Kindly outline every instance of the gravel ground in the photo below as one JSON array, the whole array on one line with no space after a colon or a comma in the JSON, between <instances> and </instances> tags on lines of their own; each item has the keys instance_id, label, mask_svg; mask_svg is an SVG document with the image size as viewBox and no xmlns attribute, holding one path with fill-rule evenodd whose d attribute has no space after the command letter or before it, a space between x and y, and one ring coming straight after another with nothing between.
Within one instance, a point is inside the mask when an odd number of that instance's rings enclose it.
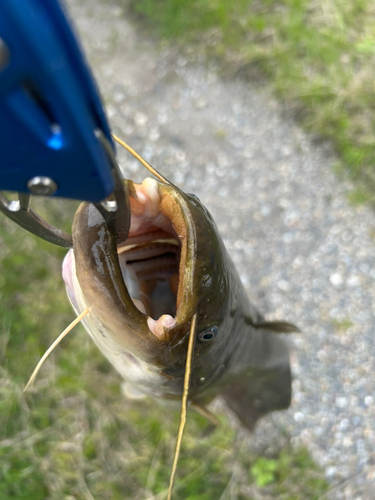
<instances>
[{"instance_id":1,"label":"gravel ground","mask_svg":"<svg viewBox=\"0 0 375 500\"><path fill-rule=\"evenodd\" d=\"M375 232L373 211L363 206L356 208L347 203L347 194L351 186L335 177L331 169L334 158L328 147L316 144L294 123L283 115L280 105L269 94L241 81L222 80L213 67L189 62L171 48L157 51L152 41L144 39L128 21L119 1L69 0L68 4L101 89L113 129L174 183L198 196L212 212L251 299L270 318L284 318L298 325L304 333L291 336L294 394L292 406L288 411L267 416L258 424L253 441L254 448L269 445L287 435L297 444L305 444L334 485L352 478L331 493L330 498L362 499L374 497L369 491L375 484L375 424L375 396L374 298L375 258L373 252ZM146 174L134 159L120 151L119 158L127 176L140 181Z\"/></svg>"}]
</instances>

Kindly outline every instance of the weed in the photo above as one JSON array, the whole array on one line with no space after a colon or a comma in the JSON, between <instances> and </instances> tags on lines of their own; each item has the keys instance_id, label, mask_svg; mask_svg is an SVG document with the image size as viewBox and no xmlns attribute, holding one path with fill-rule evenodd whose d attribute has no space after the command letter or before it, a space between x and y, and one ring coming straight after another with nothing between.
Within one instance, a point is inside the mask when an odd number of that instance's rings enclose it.
<instances>
[{"instance_id":1,"label":"weed","mask_svg":"<svg viewBox=\"0 0 375 500\"><path fill-rule=\"evenodd\" d=\"M337 330L343 332L354 326L353 322L349 319L351 318L345 318L340 320L336 319L332 321L334 325Z\"/></svg>"},{"instance_id":2,"label":"weed","mask_svg":"<svg viewBox=\"0 0 375 500\"><path fill-rule=\"evenodd\" d=\"M250 469L251 473L254 478L257 485L261 487L268 485L276 481L277 460L272 459L268 459L264 457L259 457L256 461L254 465Z\"/></svg>"}]
</instances>

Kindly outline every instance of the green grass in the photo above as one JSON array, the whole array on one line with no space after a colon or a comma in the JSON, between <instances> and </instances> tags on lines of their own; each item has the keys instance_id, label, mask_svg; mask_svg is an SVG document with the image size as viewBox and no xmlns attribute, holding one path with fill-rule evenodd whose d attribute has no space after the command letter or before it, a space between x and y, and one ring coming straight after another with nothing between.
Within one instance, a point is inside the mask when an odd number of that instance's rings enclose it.
<instances>
[{"instance_id":1,"label":"green grass","mask_svg":"<svg viewBox=\"0 0 375 500\"><path fill-rule=\"evenodd\" d=\"M179 416L151 401L127 401L121 393L121 379L89 339L81 326L77 328L61 343L42 368L33 387L24 395L22 390L41 355L74 316L66 297L61 275L61 261L66 251L39 240L0 216L0 500L18 499L37 500L110 500L166 498ZM264 491L275 498L302 499L317 499L327 488L322 472L313 463L305 450L296 450L287 445L278 455L261 457L251 455L242 434L223 417L221 427L214 431L200 415L189 414L173 499L205 500L231 498L241 500L253 498L253 491ZM55 220L66 229L71 212L61 219L62 208L56 207Z\"/></svg>"},{"instance_id":2,"label":"green grass","mask_svg":"<svg viewBox=\"0 0 375 500\"><path fill-rule=\"evenodd\" d=\"M306 128L314 133L331 140L350 176L361 184L361 197L355 196L355 201L372 199L375 191L375 99L374 91L375 35L375 4L370 0L287 0L281 1L267 0L166 0L129 0L132 10L147 19L149 26L153 26L163 39L179 40L182 46L187 43L198 47L210 57L220 58L227 70L251 77L261 74L266 75L280 98L297 114Z\"/></svg>"}]
</instances>

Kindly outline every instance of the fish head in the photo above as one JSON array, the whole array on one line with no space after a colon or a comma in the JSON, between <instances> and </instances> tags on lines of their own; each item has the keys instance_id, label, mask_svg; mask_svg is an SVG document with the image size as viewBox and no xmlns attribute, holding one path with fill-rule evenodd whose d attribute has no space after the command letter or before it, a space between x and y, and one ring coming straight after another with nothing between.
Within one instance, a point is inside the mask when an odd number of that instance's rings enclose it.
<instances>
[{"instance_id":1,"label":"fish head","mask_svg":"<svg viewBox=\"0 0 375 500\"><path fill-rule=\"evenodd\" d=\"M231 350L230 337L236 314L236 305L241 298L232 279L234 269L212 217L196 196L184 193L173 185L165 184L146 178L140 185L125 180L125 193L129 196L131 209L131 223L128 238L120 244L96 208L92 204L84 203L77 210L73 224L73 248L66 257L63 268L63 274L71 302L77 313L88 307L90 311L84 321L84 325L98 346L122 375L143 392L158 390L161 397L171 398L181 394L185 367L188 337L192 317L197 313L197 324L191 384L193 394L202 392L221 371ZM155 374L163 378L156 380Z\"/></svg>"}]
</instances>

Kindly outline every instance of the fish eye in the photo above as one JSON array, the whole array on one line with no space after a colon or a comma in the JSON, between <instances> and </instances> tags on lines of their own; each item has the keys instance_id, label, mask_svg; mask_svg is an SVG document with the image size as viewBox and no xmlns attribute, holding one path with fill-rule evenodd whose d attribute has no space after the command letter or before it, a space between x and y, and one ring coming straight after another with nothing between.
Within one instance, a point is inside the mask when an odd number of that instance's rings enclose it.
<instances>
[{"instance_id":1,"label":"fish eye","mask_svg":"<svg viewBox=\"0 0 375 500\"><path fill-rule=\"evenodd\" d=\"M212 341L216 336L218 332L218 327L214 325L210 327L203 331L198 334L198 340L204 343L208 343Z\"/></svg>"}]
</instances>

